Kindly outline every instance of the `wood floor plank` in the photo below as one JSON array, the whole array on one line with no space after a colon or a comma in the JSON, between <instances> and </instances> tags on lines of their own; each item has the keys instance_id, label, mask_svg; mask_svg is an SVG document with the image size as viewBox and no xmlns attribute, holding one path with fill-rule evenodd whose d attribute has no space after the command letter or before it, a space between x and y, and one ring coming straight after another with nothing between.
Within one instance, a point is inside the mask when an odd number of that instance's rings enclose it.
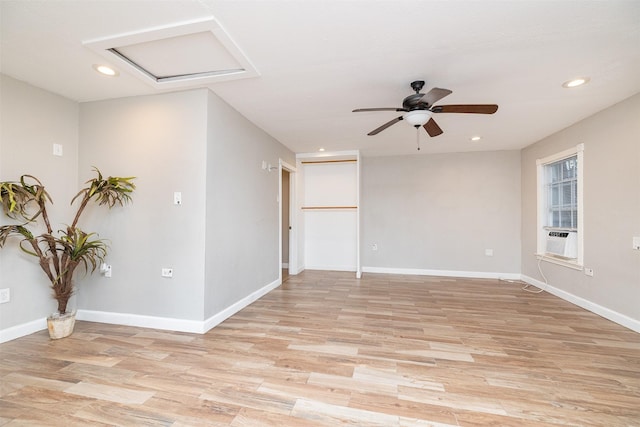
<instances>
[{"instance_id":1,"label":"wood floor plank","mask_svg":"<svg viewBox=\"0 0 640 427\"><path fill-rule=\"evenodd\" d=\"M533 294L522 291L521 286L495 280L370 274L356 280L351 272L309 271L288 278L282 285L203 335L77 321L75 334L63 340L50 341L46 330L0 345L0 425L57 426L336 426L450 427L455 426L556 426L640 427L640 335L547 293Z\"/></svg>"}]
</instances>

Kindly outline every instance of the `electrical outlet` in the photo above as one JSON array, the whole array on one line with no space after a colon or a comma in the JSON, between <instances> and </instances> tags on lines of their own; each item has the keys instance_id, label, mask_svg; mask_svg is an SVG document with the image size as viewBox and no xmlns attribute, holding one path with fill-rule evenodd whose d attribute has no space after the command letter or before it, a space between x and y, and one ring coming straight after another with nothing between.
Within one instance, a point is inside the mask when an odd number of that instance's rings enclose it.
<instances>
[{"instance_id":1,"label":"electrical outlet","mask_svg":"<svg viewBox=\"0 0 640 427\"><path fill-rule=\"evenodd\" d=\"M5 289L0 289L0 304L10 302L10 288L3 288Z\"/></svg>"},{"instance_id":2,"label":"electrical outlet","mask_svg":"<svg viewBox=\"0 0 640 427\"><path fill-rule=\"evenodd\" d=\"M167 278L172 278L173 274L173 269L171 268L162 268L161 272L161 276Z\"/></svg>"},{"instance_id":3,"label":"electrical outlet","mask_svg":"<svg viewBox=\"0 0 640 427\"><path fill-rule=\"evenodd\" d=\"M592 268L586 268L585 266L584 271L584 273L585 275L593 277L594 276L594 272Z\"/></svg>"},{"instance_id":4,"label":"electrical outlet","mask_svg":"<svg viewBox=\"0 0 640 427\"><path fill-rule=\"evenodd\" d=\"M106 268L104 273L104 277L109 278L113 277L112 276L112 266L110 265L106 265Z\"/></svg>"},{"instance_id":5,"label":"electrical outlet","mask_svg":"<svg viewBox=\"0 0 640 427\"><path fill-rule=\"evenodd\" d=\"M632 246L634 250L640 250L640 237L636 236L634 236L632 240Z\"/></svg>"},{"instance_id":6,"label":"electrical outlet","mask_svg":"<svg viewBox=\"0 0 640 427\"><path fill-rule=\"evenodd\" d=\"M174 192L174 205L182 205L181 192Z\"/></svg>"},{"instance_id":7,"label":"electrical outlet","mask_svg":"<svg viewBox=\"0 0 640 427\"><path fill-rule=\"evenodd\" d=\"M373 245L372 243L372 251L376 251L378 250L378 246L375 242Z\"/></svg>"}]
</instances>

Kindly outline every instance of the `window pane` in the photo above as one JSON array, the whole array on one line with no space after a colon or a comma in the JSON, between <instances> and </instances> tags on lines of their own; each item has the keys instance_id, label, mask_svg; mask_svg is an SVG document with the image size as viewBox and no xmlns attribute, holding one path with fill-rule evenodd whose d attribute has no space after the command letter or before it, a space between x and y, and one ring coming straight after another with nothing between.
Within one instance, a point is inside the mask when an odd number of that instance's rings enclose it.
<instances>
[{"instance_id":1,"label":"window pane","mask_svg":"<svg viewBox=\"0 0 640 427\"><path fill-rule=\"evenodd\" d=\"M548 222L547 226L563 228L577 228L577 156L573 156L547 165L545 167L547 211Z\"/></svg>"}]
</instances>

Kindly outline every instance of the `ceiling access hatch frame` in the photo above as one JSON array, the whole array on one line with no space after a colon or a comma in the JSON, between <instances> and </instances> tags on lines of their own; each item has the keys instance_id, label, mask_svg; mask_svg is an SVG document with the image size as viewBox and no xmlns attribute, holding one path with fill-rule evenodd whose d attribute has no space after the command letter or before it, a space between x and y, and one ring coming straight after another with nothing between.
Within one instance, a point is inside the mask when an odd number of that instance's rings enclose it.
<instances>
[{"instance_id":1,"label":"ceiling access hatch frame","mask_svg":"<svg viewBox=\"0 0 640 427\"><path fill-rule=\"evenodd\" d=\"M85 41L83 45L97 53L119 69L136 77L157 89L175 89L245 78L258 77L259 73L253 64L214 17L190 21L102 38ZM161 52L166 46L167 52Z\"/></svg>"}]
</instances>

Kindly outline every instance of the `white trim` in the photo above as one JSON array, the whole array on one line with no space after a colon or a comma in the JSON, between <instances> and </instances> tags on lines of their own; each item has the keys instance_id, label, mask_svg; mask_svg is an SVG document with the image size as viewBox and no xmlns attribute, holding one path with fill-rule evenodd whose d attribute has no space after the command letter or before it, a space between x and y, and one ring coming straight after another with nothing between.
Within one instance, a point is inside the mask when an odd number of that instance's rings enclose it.
<instances>
[{"instance_id":1,"label":"white trim","mask_svg":"<svg viewBox=\"0 0 640 427\"><path fill-rule=\"evenodd\" d=\"M279 226L278 230L278 256L280 268L279 271L279 280L282 284L282 268L288 268L288 274L293 275L298 274L295 267L298 262L297 243L298 223L296 213L297 199L296 184L297 170L295 166L291 165L280 158L278 170L278 215L279 219L278 222ZM282 210L282 173L283 169L289 173L289 224L290 228L289 233L289 259L287 263L283 263L282 254L282 229L283 225Z\"/></svg>"},{"instance_id":2,"label":"white trim","mask_svg":"<svg viewBox=\"0 0 640 427\"><path fill-rule=\"evenodd\" d=\"M282 281L279 279L274 281L235 303L218 313L205 320L203 323L203 333L205 333L214 327L235 314L271 291L281 285Z\"/></svg>"},{"instance_id":3,"label":"white trim","mask_svg":"<svg viewBox=\"0 0 640 427\"><path fill-rule=\"evenodd\" d=\"M537 230L536 255L546 261L570 268L582 270L584 263L584 166L584 144L579 142L576 146L555 154L536 160L537 206ZM552 257L546 254L546 235L548 231L545 223L546 213L544 166L572 156L577 156L577 199L578 204L577 245L577 257L575 261L566 261Z\"/></svg>"},{"instance_id":4,"label":"white trim","mask_svg":"<svg viewBox=\"0 0 640 427\"><path fill-rule=\"evenodd\" d=\"M583 298L552 286L538 280L525 275L521 275L521 280L546 291L564 300L580 307L636 332L640 333L640 320L634 319L625 315L587 300Z\"/></svg>"},{"instance_id":5,"label":"white trim","mask_svg":"<svg viewBox=\"0 0 640 427\"><path fill-rule=\"evenodd\" d=\"M343 159L348 160L359 160L359 150L346 150L348 151L318 152L304 153L300 153L296 154L296 159L300 160L309 159L330 158L333 160Z\"/></svg>"},{"instance_id":6,"label":"white trim","mask_svg":"<svg viewBox=\"0 0 640 427\"><path fill-rule=\"evenodd\" d=\"M47 329L47 323L46 318L37 319L23 324L17 325L6 329L0 330L0 343L3 343Z\"/></svg>"},{"instance_id":7,"label":"white trim","mask_svg":"<svg viewBox=\"0 0 640 427\"><path fill-rule=\"evenodd\" d=\"M203 321L171 318L121 313L106 312L87 310L77 310L77 320L91 321L95 322L140 327L183 332L203 334L249 305L280 285L280 280L276 280L214 315Z\"/></svg>"},{"instance_id":8,"label":"white trim","mask_svg":"<svg viewBox=\"0 0 640 427\"><path fill-rule=\"evenodd\" d=\"M168 25L149 28L134 32L125 33L114 36L83 41L83 45L104 58L110 63L115 64L121 71L125 71L141 80L147 84L157 89L178 89L217 82L256 77L260 75L254 65L216 19L212 17L206 17ZM128 61L109 50L115 48L148 42L152 42L169 38L199 33L201 32L210 32L215 40L219 42L241 67L236 70L228 70L224 73L211 75L207 74L192 76L183 79L159 81Z\"/></svg>"},{"instance_id":9,"label":"white trim","mask_svg":"<svg viewBox=\"0 0 640 427\"><path fill-rule=\"evenodd\" d=\"M424 269L397 268L375 267L367 267L365 266L361 268L363 272L368 273L396 274L411 275L437 276L444 277L477 278L515 280L520 280L521 275L518 273L483 272L463 271L438 270Z\"/></svg>"},{"instance_id":10,"label":"white trim","mask_svg":"<svg viewBox=\"0 0 640 427\"><path fill-rule=\"evenodd\" d=\"M577 270L582 271L584 267L580 265L575 261L564 259L546 254L542 254L538 253L539 254L535 254L537 260L541 260L547 262L562 266Z\"/></svg>"},{"instance_id":11,"label":"white trim","mask_svg":"<svg viewBox=\"0 0 640 427\"><path fill-rule=\"evenodd\" d=\"M325 265L321 266L306 266L306 269L309 270L332 271L353 272L357 272L357 270L355 266L328 266Z\"/></svg>"},{"instance_id":12,"label":"white trim","mask_svg":"<svg viewBox=\"0 0 640 427\"><path fill-rule=\"evenodd\" d=\"M361 219L362 215L361 202L361 178L362 164L359 151L356 156L357 161L356 170L357 191L356 192L356 205L358 208L356 214L356 278L360 279L362 275L361 250Z\"/></svg>"},{"instance_id":13,"label":"white trim","mask_svg":"<svg viewBox=\"0 0 640 427\"><path fill-rule=\"evenodd\" d=\"M141 315L128 313L121 313L78 309L76 317L77 320L120 325L175 331L193 333L203 333L203 321L161 317Z\"/></svg>"}]
</instances>

